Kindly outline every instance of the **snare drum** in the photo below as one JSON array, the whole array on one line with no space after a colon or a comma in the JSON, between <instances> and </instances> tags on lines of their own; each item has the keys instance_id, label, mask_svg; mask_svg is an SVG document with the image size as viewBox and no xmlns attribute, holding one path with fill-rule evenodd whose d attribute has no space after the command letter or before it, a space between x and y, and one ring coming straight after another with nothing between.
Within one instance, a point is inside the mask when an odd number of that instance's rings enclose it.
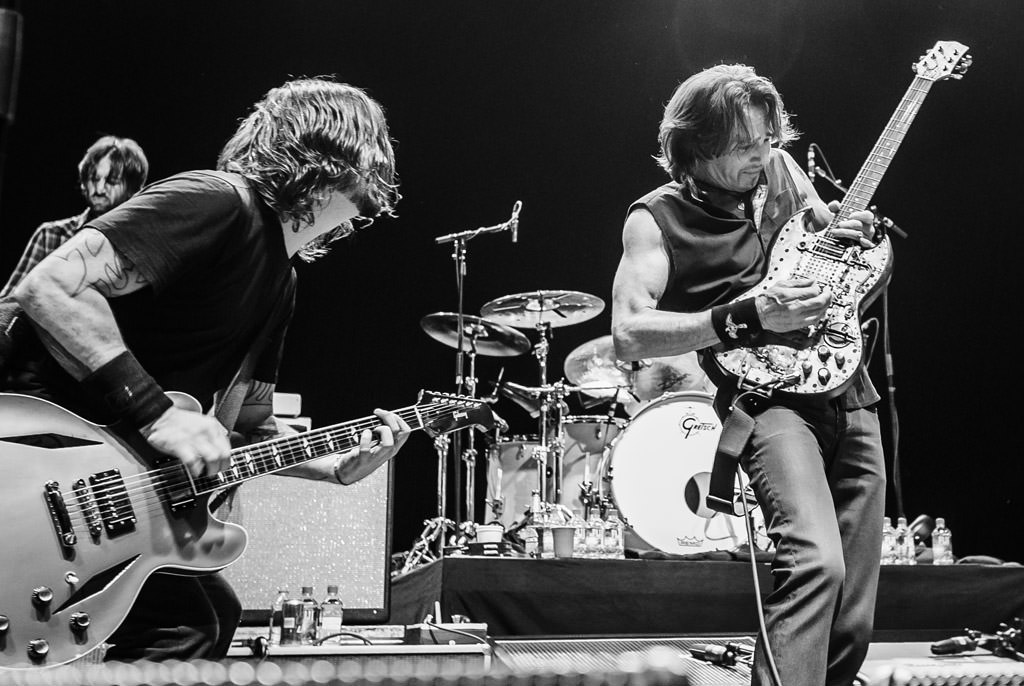
<instances>
[{"instance_id":1,"label":"snare drum","mask_svg":"<svg viewBox=\"0 0 1024 686\"><path fill-rule=\"evenodd\" d=\"M636 535L650 546L669 553L689 554L732 549L747 543L743 519L709 510L705 503L713 462L722 425L712 407L712 395L700 392L669 393L645 406L629 423L613 444L609 464L611 494L615 504ZM758 507L752 511L754 528L761 533L755 545L765 547L763 516Z\"/></svg>"},{"instance_id":2,"label":"snare drum","mask_svg":"<svg viewBox=\"0 0 1024 686\"><path fill-rule=\"evenodd\" d=\"M580 486L589 480L595 492L600 488L600 475L602 471L602 461L606 453L627 423L624 419L603 415L574 415L562 417L563 448L562 491L561 503L571 509L582 509L583 505L580 499Z\"/></svg>"}]
</instances>

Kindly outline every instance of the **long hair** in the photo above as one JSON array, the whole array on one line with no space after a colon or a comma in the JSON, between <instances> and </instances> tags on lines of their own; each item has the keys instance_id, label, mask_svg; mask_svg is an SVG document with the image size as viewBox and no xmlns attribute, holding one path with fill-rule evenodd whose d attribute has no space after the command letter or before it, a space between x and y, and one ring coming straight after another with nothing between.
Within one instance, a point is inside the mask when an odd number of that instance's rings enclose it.
<instances>
[{"instance_id":1,"label":"long hair","mask_svg":"<svg viewBox=\"0 0 1024 686\"><path fill-rule=\"evenodd\" d=\"M751 134L748 128L747 107L761 108L765 111L769 127L777 145L782 148L800 135L792 125L780 95L769 79L757 75L751 67L740 64L714 66L692 76L678 86L666 107L659 129L661 152L656 159L676 182L692 173L696 163L723 155L735 144L750 142Z\"/></svg>"},{"instance_id":2,"label":"long hair","mask_svg":"<svg viewBox=\"0 0 1024 686\"><path fill-rule=\"evenodd\" d=\"M351 197L363 217L372 218L384 213L391 214L399 198L393 148L381 106L361 89L322 77L293 80L269 91L240 124L219 155L217 168L241 174L252 182L263 201L296 231L314 218L314 209L333 191L342 191ZM348 223L318 238L299 252L300 257L308 261L324 253L328 244L354 229Z\"/></svg>"},{"instance_id":3,"label":"long hair","mask_svg":"<svg viewBox=\"0 0 1024 686\"><path fill-rule=\"evenodd\" d=\"M105 135L98 139L89 147L78 165L78 174L80 189L84 195L88 195L85 184L91 177L98 163L105 157L110 156L110 179L121 177L124 182L129 195L133 195L139 191L146 181L149 169L148 161L143 151L135 140L109 135Z\"/></svg>"}]
</instances>

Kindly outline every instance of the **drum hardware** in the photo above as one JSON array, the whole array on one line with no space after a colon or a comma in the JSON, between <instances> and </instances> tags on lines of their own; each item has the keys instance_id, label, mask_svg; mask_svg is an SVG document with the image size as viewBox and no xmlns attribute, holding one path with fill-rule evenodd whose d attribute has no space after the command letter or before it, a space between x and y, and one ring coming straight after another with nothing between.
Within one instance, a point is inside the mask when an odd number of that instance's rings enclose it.
<instances>
[{"instance_id":1,"label":"drum hardware","mask_svg":"<svg viewBox=\"0 0 1024 686\"><path fill-rule=\"evenodd\" d=\"M509 231L513 242L517 242L521 201L515 201L509 220L500 224L445 235L435 238L435 244L453 244L452 258L455 264L457 299L458 308L455 313L439 313L422 318L421 326L431 337L456 349L455 381L456 392L467 397L476 397L475 358L477 354L499 356L518 355L530 346L522 347L522 338L506 328L465 315L464 302L468 242L479 235ZM438 516L428 523L417 545L426 538L437 542L438 556L444 556L444 532L451 520L447 519L447 458L449 446L447 442L435 442L435 448L438 453ZM462 431L451 435L452 453L456 456L454 484L456 494L462 491L459 459L465 464L468 471L465 487L465 503L468 520L474 521L475 485L475 459L474 434L469 430L466 449L462 449ZM461 520L461 508L456 503L455 520ZM467 376L464 356L468 352L470 360Z\"/></svg>"},{"instance_id":2,"label":"drum hardware","mask_svg":"<svg viewBox=\"0 0 1024 686\"><path fill-rule=\"evenodd\" d=\"M577 291L557 290L539 290L500 297L485 304L481 310L481 316L492 321L516 328L537 330L538 340L533 349L538 363L540 384L537 395L539 401L538 418L540 445L536 448L537 460L538 489L544 503L559 503L561 496L562 455L559 436L551 437L552 422L559 428L566 395L565 386L561 382L548 386L548 359L552 329L581 323L597 316L604 308L604 302L598 297Z\"/></svg>"}]
</instances>

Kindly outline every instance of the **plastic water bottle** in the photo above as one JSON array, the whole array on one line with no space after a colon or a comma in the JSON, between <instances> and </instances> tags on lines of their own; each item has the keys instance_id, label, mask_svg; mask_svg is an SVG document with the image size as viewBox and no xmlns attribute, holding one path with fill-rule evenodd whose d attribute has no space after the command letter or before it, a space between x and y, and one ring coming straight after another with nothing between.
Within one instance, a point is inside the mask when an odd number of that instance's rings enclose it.
<instances>
[{"instance_id":1,"label":"plastic water bottle","mask_svg":"<svg viewBox=\"0 0 1024 686\"><path fill-rule=\"evenodd\" d=\"M280 645L281 641L282 617L282 612L284 603L288 598L288 589L278 589L277 594L272 604L269 625L269 641L270 645L275 646Z\"/></svg>"},{"instance_id":2,"label":"plastic water bottle","mask_svg":"<svg viewBox=\"0 0 1024 686\"><path fill-rule=\"evenodd\" d=\"M896 564L897 558L896 532L892 525L890 516L883 517L881 552L881 564L886 565Z\"/></svg>"},{"instance_id":3,"label":"plastic water bottle","mask_svg":"<svg viewBox=\"0 0 1024 686\"><path fill-rule=\"evenodd\" d=\"M300 642L309 644L317 641L317 629L319 624L320 614L320 605L313 596L313 589L310 585L302 588L302 607L301 622L299 628L299 634Z\"/></svg>"},{"instance_id":4,"label":"plastic water bottle","mask_svg":"<svg viewBox=\"0 0 1024 686\"><path fill-rule=\"evenodd\" d=\"M603 550L605 558L614 559L624 559L623 521L618 516L617 508L609 508L607 518L604 525Z\"/></svg>"},{"instance_id":5,"label":"plastic water bottle","mask_svg":"<svg viewBox=\"0 0 1024 686\"><path fill-rule=\"evenodd\" d=\"M913 535L909 528L907 520L905 516L898 516L895 536L897 548L897 560L896 564L907 565L916 565L916 548Z\"/></svg>"},{"instance_id":6,"label":"plastic water bottle","mask_svg":"<svg viewBox=\"0 0 1024 686\"><path fill-rule=\"evenodd\" d=\"M574 534L573 557L577 558L581 558L585 557L586 549L587 523L583 518L579 509L573 509L570 523L574 528Z\"/></svg>"},{"instance_id":7,"label":"plastic water bottle","mask_svg":"<svg viewBox=\"0 0 1024 686\"><path fill-rule=\"evenodd\" d=\"M327 594L320 608L320 622L318 634L318 638L322 640L330 636L336 635L342 631L343 621L343 603L339 596L339 587L333 584L327 586Z\"/></svg>"},{"instance_id":8,"label":"plastic water bottle","mask_svg":"<svg viewBox=\"0 0 1024 686\"><path fill-rule=\"evenodd\" d=\"M952 535L950 530L946 526L944 518L938 517L935 520L935 528L932 533L933 564L938 565L949 565L954 564L954 560L952 548Z\"/></svg>"},{"instance_id":9,"label":"plastic water bottle","mask_svg":"<svg viewBox=\"0 0 1024 686\"><path fill-rule=\"evenodd\" d=\"M280 641L280 645L298 645L302 642L299 630L301 624L303 612L303 602L300 598L287 597L282 604Z\"/></svg>"},{"instance_id":10,"label":"plastic water bottle","mask_svg":"<svg viewBox=\"0 0 1024 686\"><path fill-rule=\"evenodd\" d=\"M599 508L593 507L588 518L586 528L585 551L584 557L593 559L603 557L604 549L604 523L600 515Z\"/></svg>"}]
</instances>

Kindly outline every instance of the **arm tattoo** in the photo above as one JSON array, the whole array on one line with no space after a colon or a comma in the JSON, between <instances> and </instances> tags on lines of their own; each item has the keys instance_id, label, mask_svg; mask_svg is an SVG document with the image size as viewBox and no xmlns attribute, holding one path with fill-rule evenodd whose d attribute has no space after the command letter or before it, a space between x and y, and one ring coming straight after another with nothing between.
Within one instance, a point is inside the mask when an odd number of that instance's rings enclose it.
<instances>
[{"instance_id":1,"label":"arm tattoo","mask_svg":"<svg viewBox=\"0 0 1024 686\"><path fill-rule=\"evenodd\" d=\"M247 394L246 401L250 402L254 401L258 403L263 404L272 402L275 384L253 380Z\"/></svg>"},{"instance_id":2,"label":"arm tattoo","mask_svg":"<svg viewBox=\"0 0 1024 686\"><path fill-rule=\"evenodd\" d=\"M108 299L122 295L132 290L131 285L146 284L145 278L135 270L134 263L117 250L103 236L87 236L83 242L85 253L78 247L69 247L61 251L61 256L77 277L77 284L70 295L76 296L92 287Z\"/></svg>"}]
</instances>

